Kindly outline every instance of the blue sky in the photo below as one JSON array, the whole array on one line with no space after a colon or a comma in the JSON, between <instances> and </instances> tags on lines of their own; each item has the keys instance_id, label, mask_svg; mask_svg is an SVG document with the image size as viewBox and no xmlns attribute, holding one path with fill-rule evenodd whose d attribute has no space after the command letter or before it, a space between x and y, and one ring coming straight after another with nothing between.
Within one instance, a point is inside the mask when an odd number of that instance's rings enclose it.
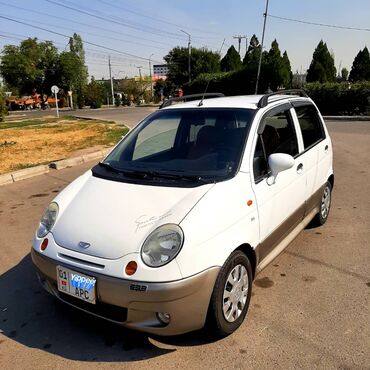
<instances>
[{"instance_id":1,"label":"blue sky","mask_svg":"<svg viewBox=\"0 0 370 370\"><path fill-rule=\"evenodd\" d=\"M43 28L67 35L77 32L86 41L117 50L109 51L96 46L85 44L87 65L91 76L108 78L108 54L111 54L113 77L120 77L137 75L139 66L143 67L143 74L149 74L149 56L156 63L163 61L162 57L173 47L178 45L187 46L187 37L179 30L184 30L192 35L192 44L197 47L205 46L215 51L220 49L224 38L226 39L222 55L232 43L237 48L237 40L233 39L233 35L242 34L250 38L254 32L261 39L265 0L197 0L178 1L158 0L154 1L142 0L91 0L87 1L59 0L15 1L0 0L0 15ZM315 46L322 38L334 54L336 66L350 68L356 53L366 45L370 48L370 32L329 28L284 21L268 17L265 44L268 49L274 37L278 40L281 51L287 50L294 71L305 71L309 66ZM270 0L268 14L320 23L370 29L370 0ZM37 37L44 40L52 40L60 50L65 50L68 41L65 37L0 18L0 50L6 44L18 44L24 37ZM56 3L75 8L110 20L98 19L55 4ZM243 40L241 54L245 54L245 44Z\"/></svg>"}]
</instances>

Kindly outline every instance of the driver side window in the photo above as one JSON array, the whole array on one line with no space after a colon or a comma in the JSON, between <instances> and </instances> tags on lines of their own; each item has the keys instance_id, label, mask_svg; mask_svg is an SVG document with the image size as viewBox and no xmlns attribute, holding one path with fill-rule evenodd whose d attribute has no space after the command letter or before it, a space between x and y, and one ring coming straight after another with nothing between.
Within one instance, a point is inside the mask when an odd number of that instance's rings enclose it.
<instances>
[{"instance_id":1,"label":"driver side window","mask_svg":"<svg viewBox=\"0 0 370 370\"><path fill-rule=\"evenodd\" d=\"M290 115L289 110L283 110L281 111L266 115L261 123L264 127L263 133L259 135L253 159L253 167L255 182L257 182L267 175L268 171L268 156L274 153L285 153L295 157L298 153L298 143L296 134L294 128L293 122Z\"/></svg>"}]
</instances>

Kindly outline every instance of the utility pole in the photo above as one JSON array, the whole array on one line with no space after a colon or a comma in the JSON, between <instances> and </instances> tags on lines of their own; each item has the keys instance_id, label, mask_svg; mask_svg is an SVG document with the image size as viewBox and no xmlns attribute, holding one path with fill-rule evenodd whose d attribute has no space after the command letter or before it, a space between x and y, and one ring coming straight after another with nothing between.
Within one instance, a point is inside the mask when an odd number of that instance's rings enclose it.
<instances>
[{"instance_id":1,"label":"utility pole","mask_svg":"<svg viewBox=\"0 0 370 370\"><path fill-rule=\"evenodd\" d=\"M151 97L153 100L153 85L152 76L152 72L151 57L155 54L151 54L149 58L149 65L150 79L151 93Z\"/></svg>"},{"instance_id":2,"label":"utility pole","mask_svg":"<svg viewBox=\"0 0 370 370\"><path fill-rule=\"evenodd\" d=\"M110 82L111 86L112 102L113 107L115 104L114 89L112 76L111 69L110 56L108 57L109 64L109 68Z\"/></svg>"},{"instance_id":3,"label":"utility pole","mask_svg":"<svg viewBox=\"0 0 370 370\"><path fill-rule=\"evenodd\" d=\"M224 37L220 50L219 51L220 57L221 55L221 54L223 47L225 43L225 39L226 40Z\"/></svg>"},{"instance_id":4,"label":"utility pole","mask_svg":"<svg viewBox=\"0 0 370 370\"><path fill-rule=\"evenodd\" d=\"M247 36L245 35L236 35L238 36L233 36L234 39L238 39L238 52L240 56L241 43L241 40L244 39L246 39L246 43L247 41Z\"/></svg>"},{"instance_id":5,"label":"utility pole","mask_svg":"<svg viewBox=\"0 0 370 370\"><path fill-rule=\"evenodd\" d=\"M266 7L264 15L263 13L264 19L263 28L261 44L260 56L259 61L257 74L255 92L255 96L258 92L258 87L260 75L261 66L263 50L264 43L264 39L265 33L266 23L268 12L268 10L269 0L266 0Z\"/></svg>"},{"instance_id":6,"label":"utility pole","mask_svg":"<svg viewBox=\"0 0 370 370\"><path fill-rule=\"evenodd\" d=\"M187 35L188 35L188 68L189 82L191 82L191 35L187 32L183 30L179 30L182 32Z\"/></svg>"},{"instance_id":7,"label":"utility pole","mask_svg":"<svg viewBox=\"0 0 370 370\"><path fill-rule=\"evenodd\" d=\"M141 69L144 67L140 66L137 66L138 70L139 70L140 86L140 91L141 99L142 99L144 91L143 92L142 83L142 76ZM141 102L140 103L141 105Z\"/></svg>"}]
</instances>

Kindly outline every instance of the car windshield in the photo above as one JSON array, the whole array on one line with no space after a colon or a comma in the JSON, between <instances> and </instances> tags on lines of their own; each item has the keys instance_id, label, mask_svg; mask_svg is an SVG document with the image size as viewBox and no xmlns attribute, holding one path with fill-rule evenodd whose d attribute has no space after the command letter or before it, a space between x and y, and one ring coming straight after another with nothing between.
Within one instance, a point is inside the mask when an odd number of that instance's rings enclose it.
<instances>
[{"instance_id":1,"label":"car windshield","mask_svg":"<svg viewBox=\"0 0 370 370\"><path fill-rule=\"evenodd\" d=\"M117 146L101 165L108 171L124 174L128 176L138 174L143 178L166 177L170 179L213 179L228 178L236 173L254 111L249 109L224 108L210 109L212 108L184 109L163 109L149 116L142 122L121 142Z\"/></svg>"}]
</instances>

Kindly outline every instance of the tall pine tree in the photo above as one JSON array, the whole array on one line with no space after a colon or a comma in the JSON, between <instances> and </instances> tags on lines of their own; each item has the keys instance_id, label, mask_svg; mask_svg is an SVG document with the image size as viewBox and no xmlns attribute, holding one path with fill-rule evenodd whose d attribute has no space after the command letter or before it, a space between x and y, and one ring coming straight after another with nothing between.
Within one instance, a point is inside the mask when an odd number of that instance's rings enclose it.
<instances>
[{"instance_id":1,"label":"tall pine tree","mask_svg":"<svg viewBox=\"0 0 370 370\"><path fill-rule=\"evenodd\" d=\"M368 50L366 46L364 49L359 51L354 60L352 66L351 71L349 76L349 80L353 82L358 81L366 81L364 80L370 81L370 55Z\"/></svg>"},{"instance_id":2,"label":"tall pine tree","mask_svg":"<svg viewBox=\"0 0 370 370\"><path fill-rule=\"evenodd\" d=\"M335 82L336 78L336 69L334 63L334 59L331 55L327 47L327 44L321 40L317 46L313 54L313 58L311 62L310 66L307 72L307 82L319 82L323 83L328 82Z\"/></svg>"},{"instance_id":3,"label":"tall pine tree","mask_svg":"<svg viewBox=\"0 0 370 370\"><path fill-rule=\"evenodd\" d=\"M221 70L226 72L240 69L242 66L242 64L239 53L236 50L234 46L231 46L228 50L225 56L222 58L221 63Z\"/></svg>"},{"instance_id":4,"label":"tall pine tree","mask_svg":"<svg viewBox=\"0 0 370 370\"><path fill-rule=\"evenodd\" d=\"M256 67L257 69L258 65L259 59L260 58L261 46L258 39L256 35L255 34L251 37L249 45L244 58L243 60L243 64L246 65L252 65Z\"/></svg>"}]
</instances>

